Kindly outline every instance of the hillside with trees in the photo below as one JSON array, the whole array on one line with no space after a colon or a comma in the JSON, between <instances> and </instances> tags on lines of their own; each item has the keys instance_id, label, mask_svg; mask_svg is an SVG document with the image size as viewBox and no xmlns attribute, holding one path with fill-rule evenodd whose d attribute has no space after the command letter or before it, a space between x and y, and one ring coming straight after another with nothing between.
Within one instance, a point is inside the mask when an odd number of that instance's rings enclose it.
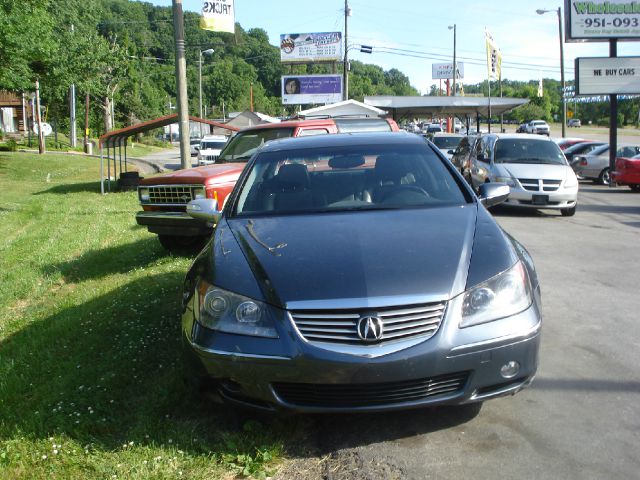
<instances>
[{"instance_id":1,"label":"hillside with trees","mask_svg":"<svg viewBox=\"0 0 640 480\"><path fill-rule=\"evenodd\" d=\"M90 122L93 135L170 113L176 97L172 8L125 0L0 0L0 89L16 91L33 91L36 78L40 79L42 103L48 106L48 119L55 118L63 130L68 123L69 86L75 83L78 103L82 104L86 94L90 97ZM215 53L202 57L203 96L208 118L221 118L224 112L248 109L252 87L255 109L274 116L292 113L291 107L283 108L280 97L280 78L282 74L331 73L332 65L281 65L279 47L270 45L267 33L261 29L245 30L237 23L235 34L204 31L199 28L199 14L185 11L185 35L189 104L192 115L198 113L198 51L213 48ZM407 76L395 69L385 71L377 66L353 61L350 82L351 98L361 99L365 95L387 94L396 95L417 95Z\"/></svg>"},{"instance_id":2,"label":"hillside with trees","mask_svg":"<svg viewBox=\"0 0 640 480\"><path fill-rule=\"evenodd\" d=\"M173 112L176 97L172 8L125 0L0 0L0 89L18 92L33 91L35 79L40 79L42 103L47 106L47 116L50 121L55 119L62 130L67 129L69 112L69 86L75 83L78 103L78 118L86 95L90 97L90 128L93 135ZM205 55L202 68L204 101L208 118L222 118L224 112L248 109L252 88L255 109L274 116L293 114L292 106L282 107L280 96L280 77L284 74L323 73L341 72L341 65L314 64L293 66L281 64L278 46L270 45L267 33L259 28L245 30L237 23L235 34L204 31L199 28L199 14L185 11L185 34L189 103L191 114L198 113L198 70L199 50L215 49L213 55ZM379 66L351 61L349 97L360 100L367 95L418 95L407 76L395 68L386 71ZM534 118L559 119L560 92L559 81L544 79L544 96L537 97L537 81L523 82L502 80L503 95L528 98L532 101L506 117L518 121ZM577 117L597 123L608 120L608 103L569 105L569 111ZM637 122L640 100L619 101L620 125ZM474 85L464 85L465 94L488 94L487 81ZM497 81L492 83L492 96L498 95Z\"/></svg>"}]
</instances>

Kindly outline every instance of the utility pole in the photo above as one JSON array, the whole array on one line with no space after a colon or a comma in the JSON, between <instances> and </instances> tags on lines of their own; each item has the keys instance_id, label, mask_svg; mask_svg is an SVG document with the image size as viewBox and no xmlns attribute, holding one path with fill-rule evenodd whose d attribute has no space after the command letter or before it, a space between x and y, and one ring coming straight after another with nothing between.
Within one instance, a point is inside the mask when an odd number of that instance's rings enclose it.
<instances>
[{"instance_id":1,"label":"utility pole","mask_svg":"<svg viewBox=\"0 0 640 480\"><path fill-rule=\"evenodd\" d=\"M172 0L173 6L173 18L175 49L175 69L177 92L177 100L179 127L181 168L185 169L191 166L189 138L189 121L187 87L185 50L184 33L184 24L182 4L182 0Z\"/></svg>"},{"instance_id":2,"label":"utility pole","mask_svg":"<svg viewBox=\"0 0 640 480\"><path fill-rule=\"evenodd\" d=\"M348 64L349 66L348 57L348 23L347 19L350 14L350 11L348 5L348 0L345 0L344 15L344 52L343 75L343 100L348 100Z\"/></svg>"},{"instance_id":3,"label":"utility pole","mask_svg":"<svg viewBox=\"0 0 640 480\"><path fill-rule=\"evenodd\" d=\"M44 154L45 152L44 134L42 126L41 114L40 110L41 110L40 102L39 85L39 80L36 80L35 84L36 94L36 116L38 128L38 136L39 150L39 154Z\"/></svg>"},{"instance_id":4,"label":"utility pole","mask_svg":"<svg viewBox=\"0 0 640 480\"><path fill-rule=\"evenodd\" d=\"M70 147L77 147L76 116L76 103L75 84L72 83L70 89L69 97L70 107L70 130L69 134L70 140ZM71 32L74 33L74 26L72 23L71 28Z\"/></svg>"},{"instance_id":5,"label":"utility pole","mask_svg":"<svg viewBox=\"0 0 640 480\"><path fill-rule=\"evenodd\" d=\"M85 98L85 124L84 145L84 149L85 153L90 153L89 150L89 110L90 100L88 92Z\"/></svg>"}]
</instances>

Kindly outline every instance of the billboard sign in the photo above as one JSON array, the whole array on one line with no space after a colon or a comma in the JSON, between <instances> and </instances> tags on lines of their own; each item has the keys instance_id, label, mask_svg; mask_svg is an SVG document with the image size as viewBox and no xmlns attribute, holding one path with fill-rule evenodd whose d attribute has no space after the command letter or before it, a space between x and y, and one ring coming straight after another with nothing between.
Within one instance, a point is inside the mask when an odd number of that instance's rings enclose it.
<instances>
[{"instance_id":1,"label":"billboard sign","mask_svg":"<svg viewBox=\"0 0 640 480\"><path fill-rule=\"evenodd\" d=\"M453 79L453 63L441 63L439 64L432 64L432 79ZM456 62L457 73L456 78L459 79L464 79L464 62Z\"/></svg>"},{"instance_id":2,"label":"billboard sign","mask_svg":"<svg viewBox=\"0 0 640 480\"><path fill-rule=\"evenodd\" d=\"M309 104L334 103L342 101L343 92L342 83L342 75L328 75L290 75L281 77L282 104Z\"/></svg>"},{"instance_id":3,"label":"billboard sign","mask_svg":"<svg viewBox=\"0 0 640 480\"><path fill-rule=\"evenodd\" d=\"M235 33L235 17L234 0L219 0L215 1L209 0L204 0L202 3L200 23L200 28L206 30L221 32L226 32Z\"/></svg>"},{"instance_id":4,"label":"billboard sign","mask_svg":"<svg viewBox=\"0 0 640 480\"><path fill-rule=\"evenodd\" d=\"M565 0L564 14L565 18L565 42L584 41L607 41L611 39L640 39L640 2L632 0L606 1L587 1Z\"/></svg>"},{"instance_id":5,"label":"billboard sign","mask_svg":"<svg viewBox=\"0 0 640 480\"><path fill-rule=\"evenodd\" d=\"M342 32L326 32L322 33L284 34L280 34L280 45L281 61L284 63L306 63L322 61L337 61L343 59L342 36Z\"/></svg>"},{"instance_id":6,"label":"billboard sign","mask_svg":"<svg viewBox=\"0 0 640 480\"><path fill-rule=\"evenodd\" d=\"M575 62L576 88L577 95L602 95L625 94L640 94L640 57L596 57L594 58L576 58Z\"/></svg>"}]
</instances>

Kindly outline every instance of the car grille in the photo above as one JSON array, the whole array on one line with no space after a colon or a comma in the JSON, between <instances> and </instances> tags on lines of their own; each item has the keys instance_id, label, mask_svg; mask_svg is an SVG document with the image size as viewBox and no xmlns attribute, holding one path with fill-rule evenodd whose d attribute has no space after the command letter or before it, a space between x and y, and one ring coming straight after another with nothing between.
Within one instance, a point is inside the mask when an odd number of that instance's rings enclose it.
<instances>
[{"instance_id":1,"label":"car grille","mask_svg":"<svg viewBox=\"0 0 640 480\"><path fill-rule=\"evenodd\" d=\"M218 159L219 157L219 155L201 155L201 159L205 161L210 161L215 163Z\"/></svg>"},{"instance_id":2,"label":"car grille","mask_svg":"<svg viewBox=\"0 0 640 480\"><path fill-rule=\"evenodd\" d=\"M558 190L562 180L532 179L518 179L523 188L530 191L537 191L552 192Z\"/></svg>"},{"instance_id":3,"label":"car grille","mask_svg":"<svg viewBox=\"0 0 640 480\"><path fill-rule=\"evenodd\" d=\"M417 337L429 338L435 335L441 323L447 302L435 303L397 307L388 307L376 309L338 310L303 310L290 312L295 325L302 336L308 341L353 344L361 345L365 342L359 337L357 323L362 316L378 316L383 322L383 333L377 344Z\"/></svg>"},{"instance_id":4,"label":"car grille","mask_svg":"<svg viewBox=\"0 0 640 480\"><path fill-rule=\"evenodd\" d=\"M350 384L315 384L293 383L276 383L272 384L275 393L284 401L293 405L312 407L336 408L378 406L423 400L432 397L455 394L463 390L469 376L469 372L460 372L433 377L398 382L380 383Z\"/></svg>"},{"instance_id":5,"label":"car grille","mask_svg":"<svg viewBox=\"0 0 640 480\"><path fill-rule=\"evenodd\" d=\"M158 205L165 204L176 204L185 205L195 198L194 190L205 188L201 185L166 185L164 186L145 186L141 187L149 190L149 200L141 203Z\"/></svg>"}]
</instances>

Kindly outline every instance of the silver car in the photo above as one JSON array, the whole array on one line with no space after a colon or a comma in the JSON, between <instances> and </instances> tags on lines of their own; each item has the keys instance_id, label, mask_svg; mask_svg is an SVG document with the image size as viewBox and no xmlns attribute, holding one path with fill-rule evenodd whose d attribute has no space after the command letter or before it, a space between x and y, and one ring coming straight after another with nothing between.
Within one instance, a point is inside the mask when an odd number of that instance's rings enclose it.
<instances>
[{"instance_id":1,"label":"silver car","mask_svg":"<svg viewBox=\"0 0 640 480\"><path fill-rule=\"evenodd\" d=\"M482 136L476 143L469 173L465 175L471 182L476 192L479 186L487 182L501 182L510 186L511 192L504 206L559 210L563 216L571 216L575 214L579 187L577 178L557 144L548 138L530 134L490 134Z\"/></svg>"},{"instance_id":2,"label":"silver car","mask_svg":"<svg viewBox=\"0 0 640 480\"><path fill-rule=\"evenodd\" d=\"M477 198L453 166L438 153L435 147L416 135L401 132L313 136L270 141L256 152L236 184L223 212L217 211L217 201L205 199L190 201L186 211L196 218L217 223L211 240L198 256L186 276L183 293L182 331L188 364L187 379L200 378L221 400L267 410L283 409L304 412L384 411L442 404L456 405L474 403L517 392L531 382L537 369L541 327L540 288L531 257L521 244L503 231L484 207L506 199L509 190L505 185L485 184Z\"/></svg>"},{"instance_id":3,"label":"silver car","mask_svg":"<svg viewBox=\"0 0 640 480\"><path fill-rule=\"evenodd\" d=\"M574 155L571 165L578 177L582 179L589 179L606 186L610 183L609 152L609 144L606 144L593 150L588 155ZM619 146L616 152L616 157L632 157L640 153L640 145L626 145Z\"/></svg>"}]
</instances>

